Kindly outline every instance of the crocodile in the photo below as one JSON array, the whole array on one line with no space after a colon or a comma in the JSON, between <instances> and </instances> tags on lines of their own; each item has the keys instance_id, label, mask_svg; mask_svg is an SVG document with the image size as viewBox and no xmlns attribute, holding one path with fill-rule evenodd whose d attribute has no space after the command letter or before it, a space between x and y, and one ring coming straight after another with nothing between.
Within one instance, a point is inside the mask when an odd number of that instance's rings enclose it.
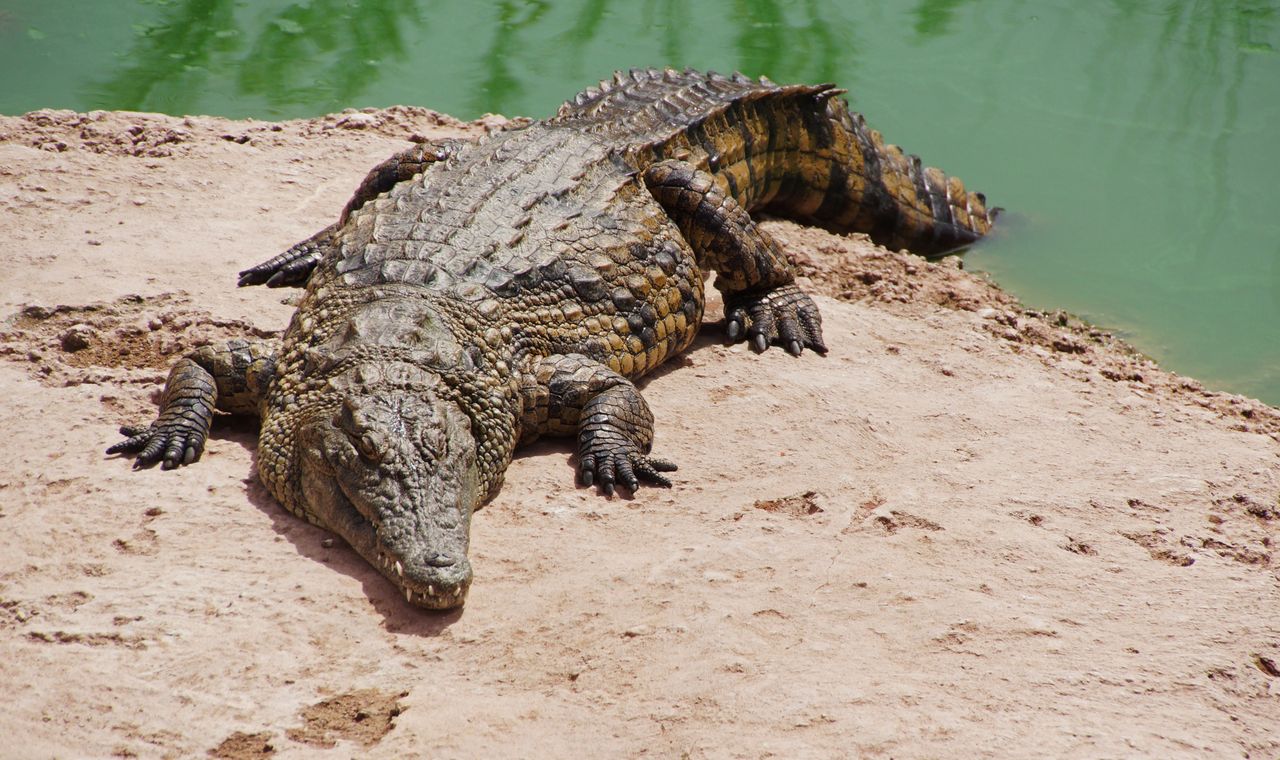
<instances>
[{"instance_id":1,"label":"crocodile","mask_svg":"<svg viewBox=\"0 0 1280 760\"><path fill-rule=\"evenodd\" d=\"M651 455L655 418L633 382L688 346L702 323L706 273L723 296L726 338L762 351L777 344L790 354L825 353L819 310L799 286L784 252L751 215L765 212L839 232L862 231L886 246L932 255L969 245L990 231L995 214L982 195L884 140L846 103L835 85L778 85L765 78L646 68L617 74L567 101L553 117L472 140L417 143L372 169L334 224L240 276L240 285L305 286L290 324L278 340L236 340L195 349L178 360L167 378L157 419L147 426L126 426L108 453L136 454L135 467L174 468L200 459L216 411L261 419L256 472L275 498L291 512L341 537L416 606L445 610L462 605L474 576L467 556L472 513L495 496L516 448L546 435L575 437L577 480L608 495L649 485L668 487L675 464Z\"/></svg>"}]
</instances>

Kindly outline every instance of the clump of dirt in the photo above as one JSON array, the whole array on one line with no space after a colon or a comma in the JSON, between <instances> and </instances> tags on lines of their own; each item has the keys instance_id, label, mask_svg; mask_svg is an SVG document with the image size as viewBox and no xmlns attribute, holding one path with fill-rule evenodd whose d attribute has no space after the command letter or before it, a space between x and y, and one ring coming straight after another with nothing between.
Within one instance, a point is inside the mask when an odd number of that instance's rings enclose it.
<instances>
[{"instance_id":1,"label":"clump of dirt","mask_svg":"<svg viewBox=\"0 0 1280 760\"><path fill-rule=\"evenodd\" d=\"M194 138L194 123L189 120L182 126L174 126L171 120L149 114L135 114L124 124L106 112L79 113L67 110L43 109L28 113L23 118L27 128L23 130L21 142L39 149L55 152L80 149L99 154L162 157L185 154ZM8 135L0 134L0 140L10 139Z\"/></svg>"},{"instance_id":2,"label":"clump of dirt","mask_svg":"<svg viewBox=\"0 0 1280 760\"><path fill-rule=\"evenodd\" d=\"M1171 548L1168 541L1164 536L1167 531L1163 529L1159 529L1149 532L1125 532L1120 534L1147 550L1152 558L1178 567L1188 567L1195 563L1195 558Z\"/></svg>"},{"instance_id":3,"label":"clump of dirt","mask_svg":"<svg viewBox=\"0 0 1280 760\"><path fill-rule=\"evenodd\" d=\"M137 636L126 636L115 632L103 633L70 632L61 630L55 631L33 631L26 634L28 640L41 643L76 644L93 647L114 646L135 650L140 650L148 648L146 642Z\"/></svg>"},{"instance_id":4,"label":"clump of dirt","mask_svg":"<svg viewBox=\"0 0 1280 760\"><path fill-rule=\"evenodd\" d=\"M273 754L277 751L271 742L272 736L269 732L262 732L251 734L237 731L233 733L216 747L208 751L209 756L226 760L245 760L249 758L265 757Z\"/></svg>"},{"instance_id":5,"label":"clump of dirt","mask_svg":"<svg viewBox=\"0 0 1280 760\"><path fill-rule=\"evenodd\" d=\"M32 604L10 599L0 599L0 630L16 628L41 613Z\"/></svg>"},{"instance_id":6,"label":"clump of dirt","mask_svg":"<svg viewBox=\"0 0 1280 760\"><path fill-rule=\"evenodd\" d=\"M887 534L893 534L904 528L909 528L931 532L945 530L942 526L931 520L903 511L880 508L871 513L872 524L877 528Z\"/></svg>"},{"instance_id":7,"label":"clump of dirt","mask_svg":"<svg viewBox=\"0 0 1280 760\"><path fill-rule=\"evenodd\" d=\"M301 711L300 715L305 725L287 731L288 738L298 742L325 748L334 747L339 740L351 741L368 747L378 742L394 728L394 719L405 710L398 700L407 696L407 692L390 693L375 689L363 689L324 700Z\"/></svg>"},{"instance_id":8,"label":"clump of dirt","mask_svg":"<svg viewBox=\"0 0 1280 760\"><path fill-rule=\"evenodd\" d=\"M797 495L776 499L754 501L753 507L767 512L788 514L794 516L801 517L813 515L824 511L817 503L818 494L814 491L808 491Z\"/></svg>"},{"instance_id":9,"label":"clump of dirt","mask_svg":"<svg viewBox=\"0 0 1280 760\"><path fill-rule=\"evenodd\" d=\"M348 109L319 118L296 123L301 127L303 134L309 137L323 136L335 130L363 131L397 139L404 139L406 135L415 135L424 121L434 127L442 127L450 129L464 129L470 126L485 128L480 121L468 123L463 122L451 116L420 107L399 105L381 109L370 108L358 109Z\"/></svg>"},{"instance_id":10,"label":"clump of dirt","mask_svg":"<svg viewBox=\"0 0 1280 760\"><path fill-rule=\"evenodd\" d=\"M169 293L147 299L130 295L112 302L84 305L26 306L13 316L0 334L0 357L27 363L34 375L47 385L68 386L90 382L125 381L158 381L179 354L211 342L238 337L273 337L276 333L259 329L246 321L219 319L193 307L183 295Z\"/></svg>"}]
</instances>

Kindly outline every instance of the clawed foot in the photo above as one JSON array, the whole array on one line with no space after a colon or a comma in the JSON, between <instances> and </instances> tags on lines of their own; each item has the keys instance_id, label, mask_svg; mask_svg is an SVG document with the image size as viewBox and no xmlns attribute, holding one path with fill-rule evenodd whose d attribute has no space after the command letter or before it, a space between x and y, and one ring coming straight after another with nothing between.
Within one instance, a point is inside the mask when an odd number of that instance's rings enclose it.
<instances>
[{"instance_id":1,"label":"clawed foot","mask_svg":"<svg viewBox=\"0 0 1280 760\"><path fill-rule=\"evenodd\" d=\"M331 244L337 225L331 225L307 239L296 244L286 251L264 262L239 273L237 286L241 287L265 284L269 288L288 287L303 287Z\"/></svg>"},{"instance_id":2,"label":"clawed foot","mask_svg":"<svg viewBox=\"0 0 1280 760\"><path fill-rule=\"evenodd\" d=\"M739 294L726 298L726 334L731 343L746 338L757 352L764 352L772 342L780 344L792 355L799 356L805 347L824 355L828 350L823 340L820 313L812 299L794 284L788 284L762 294Z\"/></svg>"},{"instance_id":3,"label":"clawed foot","mask_svg":"<svg viewBox=\"0 0 1280 760\"><path fill-rule=\"evenodd\" d=\"M594 431L592 438L584 437L579 446L579 481L587 487L597 483L605 495L614 495L616 485L620 485L633 493L638 490L641 480L659 487L671 487L671 481L659 473L677 471L677 466L669 461L652 458L640 451L636 444L617 430L602 429Z\"/></svg>"},{"instance_id":4,"label":"clawed foot","mask_svg":"<svg viewBox=\"0 0 1280 760\"><path fill-rule=\"evenodd\" d=\"M199 429L188 420L181 419L174 421L158 421L149 426L122 426L118 431L127 439L107 448L106 454L135 453L134 469L145 468L161 461L162 469L168 470L197 461L203 452L207 434L205 430Z\"/></svg>"}]
</instances>

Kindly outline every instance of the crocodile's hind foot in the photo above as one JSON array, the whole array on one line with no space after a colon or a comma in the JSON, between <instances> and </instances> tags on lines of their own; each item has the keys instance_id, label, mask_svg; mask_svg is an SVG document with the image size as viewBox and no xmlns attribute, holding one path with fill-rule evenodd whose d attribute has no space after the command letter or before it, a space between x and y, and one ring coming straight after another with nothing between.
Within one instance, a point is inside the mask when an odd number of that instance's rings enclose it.
<instances>
[{"instance_id":1,"label":"crocodile's hind foot","mask_svg":"<svg viewBox=\"0 0 1280 760\"><path fill-rule=\"evenodd\" d=\"M284 252L260 264L239 272L237 285L241 287L264 284L268 287L301 287L305 286L312 272L321 260L339 226L335 224L324 229L307 239L296 244Z\"/></svg>"},{"instance_id":2,"label":"crocodile's hind foot","mask_svg":"<svg viewBox=\"0 0 1280 760\"><path fill-rule=\"evenodd\" d=\"M814 302L796 285L793 268L773 238L755 224L746 210L720 187L715 176L685 161L665 160L652 165L644 172L644 180L652 195L677 224L704 267L717 271L716 287L724 295L729 341L748 339L757 351L763 351L775 341L793 355L799 355L806 346L819 353L827 352L822 339L820 314Z\"/></svg>"},{"instance_id":3,"label":"crocodile's hind foot","mask_svg":"<svg viewBox=\"0 0 1280 760\"><path fill-rule=\"evenodd\" d=\"M329 249L338 230L345 224L352 214L368 202L393 189L396 185L424 172L434 163L445 160L466 141L455 139L447 139L436 142L419 143L399 152L376 166L367 174L342 212L337 222L267 261L240 272L238 283L240 287L264 284L270 287L305 287L312 273Z\"/></svg>"},{"instance_id":4,"label":"crocodile's hind foot","mask_svg":"<svg viewBox=\"0 0 1280 760\"><path fill-rule=\"evenodd\" d=\"M761 294L742 293L727 297L725 306L727 338L732 342L747 339L756 351L761 352L776 341L794 356L799 356L805 347L824 355L828 350L823 339L820 312L810 297L792 282Z\"/></svg>"}]
</instances>

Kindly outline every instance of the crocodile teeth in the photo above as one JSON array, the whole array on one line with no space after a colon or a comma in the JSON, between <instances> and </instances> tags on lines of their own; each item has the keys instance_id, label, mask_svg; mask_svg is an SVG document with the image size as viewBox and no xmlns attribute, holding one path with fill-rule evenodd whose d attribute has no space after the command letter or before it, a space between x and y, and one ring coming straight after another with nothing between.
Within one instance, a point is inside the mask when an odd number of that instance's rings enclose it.
<instances>
[{"instance_id":1,"label":"crocodile teeth","mask_svg":"<svg viewBox=\"0 0 1280 760\"><path fill-rule=\"evenodd\" d=\"M412 592L409 588L405 588L405 596L406 602L412 602Z\"/></svg>"},{"instance_id":2,"label":"crocodile teeth","mask_svg":"<svg viewBox=\"0 0 1280 760\"><path fill-rule=\"evenodd\" d=\"M436 595L436 591L434 585L428 585L428 595L433 597Z\"/></svg>"},{"instance_id":3,"label":"crocodile teeth","mask_svg":"<svg viewBox=\"0 0 1280 760\"><path fill-rule=\"evenodd\" d=\"M394 568L398 576L403 576L403 570L401 562L397 560L394 564Z\"/></svg>"}]
</instances>

